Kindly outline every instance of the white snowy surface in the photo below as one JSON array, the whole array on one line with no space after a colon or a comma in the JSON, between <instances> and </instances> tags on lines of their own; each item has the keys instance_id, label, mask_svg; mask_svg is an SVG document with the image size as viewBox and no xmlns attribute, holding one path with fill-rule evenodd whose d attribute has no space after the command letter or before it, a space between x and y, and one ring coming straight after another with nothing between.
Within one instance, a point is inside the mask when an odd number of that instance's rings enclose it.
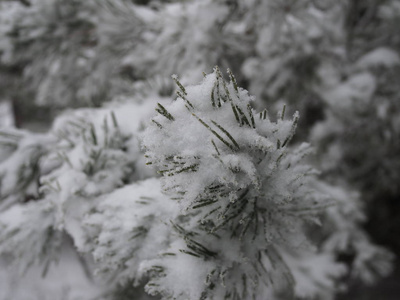
<instances>
[{"instance_id":1,"label":"white snowy surface","mask_svg":"<svg viewBox=\"0 0 400 300\"><path fill-rule=\"evenodd\" d=\"M76 254L70 246L64 245L58 265L52 264L49 269L46 277L42 277L43 266L34 266L28 270L24 276L18 274L7 261L5 257L0 260L0 300L85 300L96 299L102 292L102 285L91 281L85 274L84 270L78 259Z\"/></svg>"},{"instance_id":2,"label":"white snowy surface","mask_svg":"<svg viewBox=\"0 0 400 300\"><path fill-rule=\"evenodd\" d=\"M172 233L168 225L170 219L177 210L173 202L161 193L160 181L156 177L134 183L115 190L111 193L102 197L101 202L96 208L96 212L87 214L84 223L86 229L92 233L91 246L91 251L98 267L96 273L103 274L115 273L115 280L122 282L128 279L133 279L136 284L141 281L143 273L137 271L142 261L155 258L167 248Z\"/></svg>"},{"instance_id":3,"label":"white snowy surface","mask_svg":"<svg viewBox=\"0 0 400 300\"><path fill-rule=\"evenodd\" d=\"M381 47L371 51L359 59L356 63L356 67L363 69L379 66L392 67L400 64L400 58L398 53L391 49L385 47Z\"/></svg>"}]
</instances>

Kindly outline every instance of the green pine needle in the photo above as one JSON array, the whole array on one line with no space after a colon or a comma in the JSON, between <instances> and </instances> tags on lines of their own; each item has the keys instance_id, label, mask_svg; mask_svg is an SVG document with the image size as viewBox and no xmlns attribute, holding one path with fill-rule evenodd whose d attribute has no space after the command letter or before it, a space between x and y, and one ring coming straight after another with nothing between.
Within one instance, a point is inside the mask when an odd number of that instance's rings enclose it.
<instances>
[{"instance_id":1,"label":"green pine needle","mask_svg":"<svg viewBox=\"0 0 400 300\"><path fill-rule=\"evenodd\" d=\"M181 90L184 95L185 95L186 97L187 93L184 87L180 82L178 79L179 78L175 75L173 75L172 78Z\"/></svg>"},{"instance_id":2,"label":"green pine needle","mask_svg":"<svg viewBox=\"0 0 400 300\"><path fill-rule=\"evenodd\" d=\"M284 120L285 113L286 109L286 105L284 105L282 111L281 116L281 120Z\"/></svg>"},{"instance_id":3,"label":"green pine needle","mask_svg":"<svg viewBox=\"0 0 400 300\"><path fill-rule=\"evenodd\" d=\"M155 124L161 129L164 127L159 123L153 119L151 121Z\"/></svg>"},{"instance_id":4,"label":"green pine needle","mask_svg":"<svg viewBox=\"0 0 400 300\"><path fill-rule=\"evenodd\" d=\"M237 94L239 93L238 87L235 76L234 76L232 72L228 67L227 72L229 75L231 81Z\"/></svg>"},{"instance_id":5,"label":"green pine needle","mask_svg":"<svg viewBox=\"0 0 400 300\"><path fill-rule=\"evenodd\" d=\"M204 126L209 130L220 140L233 151L235 151L235 148L229 143L224 139L216 132L206 123L195 114L193 113L191 114Z\"/></svg>"},{"instance_id":6,"label":"green pine needle","mask_svg":"<svg viewBox=\"0 0 400 300\"><path fill-rule=\"evenodd\" d=\"M156 108L156 111L165 117L169 120L173 121L175 120L173 116L166 110L164 106L163 106L159 103L157 103L158 108Z\"/></svg>"},{"instance_id":7,"label":"green pine needle","mask_svg":"<svg viewBox=\"0 0 400 300\"><path fill-rule=\"evenodd\" d=\"M239 145L229 132L222 127L222 126L215 122L216 121L211 120L212 123L216 126L223 132L224 132L227 137L232 141L239 151L240 147Z\"/></svg>"},{"instance_id":8,"label":"green pine needle","mask_svg":"<svg viewBox=\"0 0 400 300\"><path fill-rule=\"evenodd\" d=\"M255 124L253 112L250 104L247 105L248 114L249 112L252 127L255 128Z\"/></svg>"},{"instance_id":9,"label":"green pine needle","mask_svg":"<svg viewBox=\"0 0 400 300\"><path fill-rule=\"evenodd\" d=\"M114 127L117 128L118 128L118 124L114 111L111 111L111 115Z\"/></svg>"},{"instance_id":10,"label":"green pine needle","mask_svg":"<svg viewBox=\"0 0 400 300\"><path fill-rule=\"evenodd\" d=\"M178 250L182 253L190 255L195 257L200 258L201 256L193 252L188 251L183 249Z\"/></svg>"},{"instance_id":11,"label":"green pine needle","mask_svg":"<svg viewBox=\"0 0 400 300\"><path fill-rule=\"evenodd\" d=\"M177 93L178 97L182 98L191 108L195 108L194 107L188 99L179 91L177 91Z\"/></svg>"},{"instance_id":12,"label":"green pine needle","mask_svg":"<svg viewBox=\"0 0 400 300\"><path fill-rule=\"evenodd\" d=\"M94 145L98 145L97 136L94 125L92 124L90 124L90 131L92 139Z\"/></svg>"},{"instance_id":13,"label":"green pine needle","mask_svg":"<svg viewBox=\"0 0 400 300\"><path fill-rule=\"evenodd\" d=\"M214 85L211 92L211 103L213 107L216 107L215 102L215 95L214 97L215 90L217 86L217 80L214 84Z\"/></svg>"}]
</instances>

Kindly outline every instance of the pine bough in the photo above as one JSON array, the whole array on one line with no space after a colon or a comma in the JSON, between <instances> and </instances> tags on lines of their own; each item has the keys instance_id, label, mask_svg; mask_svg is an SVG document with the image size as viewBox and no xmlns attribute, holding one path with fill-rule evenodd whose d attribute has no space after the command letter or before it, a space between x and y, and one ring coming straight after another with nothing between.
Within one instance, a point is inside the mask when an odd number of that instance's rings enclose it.
<instances>
[{"instance_id":1,"label":"pine bough","mask_svg":"<svg viewBox=\"0 0 400 300\"><path fill-rule=\"evenodd\" d=\"M274 121L265 110L257 114L251 106L252 97L238 86L232 73L228 71L230 82L225 81L219 69L215 68L213 73L205 76L201 85L184 87L175 75L178 97L170 103L160 97L156 107L157 115L153 117L142 138L147 164L156 168L161 177L155 177L140 167L141 157L136 138L140 133L140 119L150 105L128 105L88 111L84 110L60 118L49 135L52 144L34 158L40 162L36 173L40 187L37 200L4 208L0 216L0 253L13 253L18 264L24 269L36 262L42 263L56 257L62 231L72 237L78 252L89 254L94 258L97 271L112 290L120 283L138 284L147 279L146 291L152 295L159 295L164 299L290 299L296 297L318 297L329 299L338 289L337 283L346 272L358 275L371 265L382 275L390 269L390 255L385 250L371 245L359 226L362 216L356 195L341 188L331 186L316 179L318 172L303 160L311 150L308 143L289 148L299 117L297 113L290 119L286 119L284 107ZM337 261L338 255L350 248L355 252L355 266L347 266ZM0 170L6 170L6 159L0 163ZM14 154L24 155L14 146Z\"/></svg>"}]
</instances>

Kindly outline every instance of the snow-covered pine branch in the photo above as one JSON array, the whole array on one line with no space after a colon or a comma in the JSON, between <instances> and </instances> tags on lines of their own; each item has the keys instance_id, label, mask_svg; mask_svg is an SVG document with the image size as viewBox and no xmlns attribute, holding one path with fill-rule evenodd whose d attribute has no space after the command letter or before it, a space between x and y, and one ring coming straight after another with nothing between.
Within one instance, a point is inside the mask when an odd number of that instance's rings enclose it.
<instances>
[{"instance_id":1,"label":"snow-covered pine branch","mask_svg":"<svg viewBox=\"0 0 400 300\"><path fill-rule=\"evenodd\" d=\"M156 165L163 177L163 188L173 201L178 201L184 214L171 222L172 227L181 238L173 243L168 251L172 254L142 264L150 272L151 280L146 287L151 294L159 293L166 299L276 299L280 297L328 295L333 292L334 280L346 270L343 266L335 262L332 253L319 253L308 236L307 225L318 222L318 214L335 203L332 197L318 191L317 171L301 161L311 150L306 143L292 150L287 147L296 129L298 113L290 120L285 119L285 107L279 114L276 120L271 120L266 110L256 113L251 106L252 97L244 90L238 87L234 76L228 71L230 82L224 80L219 69L215 68L213 73L206 76L200 85L185 87L174 77L179 88L177 99L168 105L157 104L157 114L146 131L143 140L148 164ZM318 260L318 270L305 272L299 260Z\"/></svg>"},{"instance_id":2,"label":"snow-covered pine branch","mask_svg":"<svg viewBox=\"0 0 400 300\"><path fill-rule=\"evenodd\" d=\"M42 134L34 134L27 131L10 128L5 128L0 131L0 211L4 210L17 203L23 203L39 197L39 178L45 171L40 164L42 156L54 145L55 141L53 137Z\"/></svg>"},{"instance_id":3,"label":"snow-covered pine branch","mask_svg":"<svg viewBox=\"0 0 400 300\"><path fill-rule=\"evenodd\" d=\"M96 274L106 278L112 278L112 282L120 284L130 283L132 285L138 285L146 277L146 273L140 270L139 266L143 261L156 258L159 254L163 255L169 244L170 240L174 238L168 223L172 215L178 210L161 191L160 181L156 178L150 178L145 180L129 184L101 197L97 206L87 213L83 221L83 228L88 232L91 239L88 243L89 245L85 252L91 253L96 263Z\"/></svg>"},{"instance_id":4,"label":"snow-covered pine branch","mask_svg":"<svg viewBox=\"0 0 400 300\"><path fill-rule=\"evenodd\" d=\"M0 253L11 255L22 271L34 263L42 263L57 257L57 251L52 251L52 244L57 244L61 234L66 233L71 237L78 251L91 254L94 238L92 228L85 227L83 220L89 212L93 213L105 196L123 186L152 175L152 173L139 166L144 165L137 137L142 125L141 121L148 113L150 106L125 102L127 103L113 103L113 108L89 109L76 110L58 117L49 133L40 136L15 132L3 133L2 153L7 159L0 164L3 174L3 182L8 183L4 191L4 204L9 204L10 199L21 202L19 204L4 208L0 218ZM25 204L26 186L35 184L35 200ZM14 168L21 169L18 173Z\"/></svg>"}]
</instances>

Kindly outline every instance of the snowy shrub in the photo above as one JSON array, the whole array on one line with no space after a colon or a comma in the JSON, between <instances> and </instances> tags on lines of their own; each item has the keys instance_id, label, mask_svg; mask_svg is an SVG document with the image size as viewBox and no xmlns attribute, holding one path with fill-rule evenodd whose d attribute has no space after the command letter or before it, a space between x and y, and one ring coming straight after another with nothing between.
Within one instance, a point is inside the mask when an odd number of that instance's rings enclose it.
<instances>
[{"instance_id":1,"label":"snowy shrub","mask_svg":"<svg viewBox=\"0 0 400 300\"><path fill-rule=\"evenodd\" d=\"M382 85L400 72L393 70L388 74L381 74L382 78L378 83L377 78L370 73L355 74L346 82L325 93L326 101L332 101L331 112L327 114L326 120L317 124L313 130L312 134L314 141L320 145L321 159L325 162L323 168L330 172L346 174L347 178L358 184L364 189L369 189L373 186L376 193L397 194L399 174L396 172L398 163L398 132L399 108L397 102L392 100L397 98L397 91L385 89ZM367 147L371 151L364 151ZM331 159L326 159L327 154Z\"/></svg>"},{"instance_id":2,"label":"snowy shrub","mask_svg":"<svg viewBox=\"0 0 400 300\"><path fill-rule=\"evenodd\" d=\"M0 269L8 264L11 276L6 271L0 272L0 291L1 299L24 298L53 298L54 293L63 299L147 299L156 295L165 299L331 299L349 282L371 282L390 271L392 254L371 242L363 226L382 244L396 245L399 185L399 97L397 80L399 73L399 6L396 0L372 1L294 0L86 0L24 0L0 3L0 103L10 103L14 122L0 121L27 129L1 128L0 135ZM70 262L86 274L97 296L80 298L77 293L51 292L49 287L57 281L53 274L76 271L64 266ZM236 79L229 70L227 82L217 67L201 81L201 72L217 64L239 73ZM40 292L30 293L38 269L48 276ZM73 275L72 290L82 289L77 280ZM313 147L301 141L312 140ZM30 122L37 118L41 126Z\"/></svg>"},{"instance_id":3,"label":"snowy shrub","mask_svg":"<svg viewBox=\"0 0 400 300\"><path fill-rule=\"evenodd\" d=\"M22 109L28 106L46 108L54 111L68 107L93 106L97 107L117 94L130 91L130 84L139 78L131 78L132 74L126 71L126 65L122 62L127 53L133 52L138 44L143 43L145 34L149 29L149 16L152 10L148 8L139 8L135 5L124 0L110 1L103 0L99 1L70 1L48 0L42 1L32 0L32 5L16 9L13 19L5 29L5 37L0 40L13 46L4 49L4 65L12 71L7 75L11 76L14 69L19 73L15 86L8 87L18 98ZM25 118L32 117L26 113Z\"/></svg>"},{"instance_id":4,"label":"snowy shrub","mask_svg":"<svg viewBox=\"0 0 400 300\"><path fill-rule=\"evenodd\" d=\"M201 72L219 63L240 65L239 53L247 48L242 45L240 36L228 25L235 15L226 1L194 0L167 4L159 7L159 11L146 10L142 12L147 21L146 32L142 35L143 43L123 58L123 64L131 68L138 77L151 77L157 75L169 76L174 72L179 72L183 77L185 82L195 82L201 78Z\"/></svg>"},{"instance_id":5,"label":"snowy shrub","mask_svg":"<svg viewBox=\"0 0 400 300\"><path fill-rule=\"evenodd\" d=\"M319 87L319 93L327 105L326 116L325 120L318 122L311 131L311 140L317 146L318 162L326 177L333 181L345 181L360 190L362 199L366 203L365 208L369 230L374 233L374 238L392 247L395 252L400 246L397 240L392 238L393 232L398 232L397 219L399 208L398 202L400 173L400 165L399 122L400 118L399 93L395 81L400 73L398 53L383 47L373 50L362 56L352 65L346 80L341 80L342 72L333 72L337 80L335 84Z\"/></svg>"},{"instance_id":6,"label":"snowy shrub","mask_svg":"<svg viewBox=\"0 0 400 300\"><path fill-rule=\"evenodd\" d=\"M321 63L338 60L343 54L342 43L344 36L341 28L343 21L343 8L344 4L337 1L316 1L308 0L294 1L281 0L277 1L249 1L249 14L246 21L247 25L254 33L256 41L255 50L256 56L248 57L243 65L243 71L250 80L250 89L254 91L255 95L263 100L275 101L283 98L287 101L293 101L293 105L298 105L299 97L303 97L302 102L312 95L311 84L319 80L316 71Z\"/></svg>"},{"instance_id":7,"label":"snowy shrub","mask_svg":"<svg viewBox=\"0 0 400 300\"><path fill-rule=\"evenodd\" d=\"M365 206L361 200L358 193L344 187L336 187L321 183L319 188L327 194L333 195L336 201L335 205L328 208L324 215L324 222L321 230L323 237L321 247L324 252L336 253L337 259L346 261L349 267L347 276L353 280L360 280L367 284L371 284L381 277L389 274L392 270L393 258L393 254L385 248L373 244L363 228L361 226L366 221Z\"/></svg>"},{"instance_id":8,"label":"snowy shrub","mask_svg":"<svg viewBox=\"0 0 400 300\"><path fill-rule=\"evenodd\" d=\"M4 28L5 36L0 38L0 43L4 42L4 70L0 67L0 76L4 74L4 81L13 83L4 86L5 92L11 94L25 122L36 114L54 117L54 113L67 107L97 106L115 96L132 94L137 81L144 81L158 77L169 77L172 72L179 72L189 80L198 80L202 70L209 68L218 63L234 65L237 70L243 59L243 52L248 48L231 26L225 26L234 15L230 5L222 1L202 1L172 2L152 1L146 5L124 0L80 1L32 0L32 5L18 7L11 21ZM242 53L240 60L238 53Z\"/></svg>"},{"instance_id":9,"label":"snowy shrub","mask_svg":"<svg viewBox=\"0 0 400 300\"><path fill-rule=\"evenodd\" d=\"M25 91L30 91L29 99L21 98L25 96L22 92L19 99L28 102L34 100L42 106L51 103L56 106L76 105L78 98L76 94L81 88L89 74L88 58L96 42L95 19L89 15L94 13L94 8L90 1L58 1L52 0L38 1L34 0L30 6L20 8L14 18L14 24L8 35L12 41L13 47L7 63L15 66L24 65L24 70L22 74ZM91 98L82 100L90 103ZM31 99L33 93L36 99Z\"/></svg>"}]
</instances>

